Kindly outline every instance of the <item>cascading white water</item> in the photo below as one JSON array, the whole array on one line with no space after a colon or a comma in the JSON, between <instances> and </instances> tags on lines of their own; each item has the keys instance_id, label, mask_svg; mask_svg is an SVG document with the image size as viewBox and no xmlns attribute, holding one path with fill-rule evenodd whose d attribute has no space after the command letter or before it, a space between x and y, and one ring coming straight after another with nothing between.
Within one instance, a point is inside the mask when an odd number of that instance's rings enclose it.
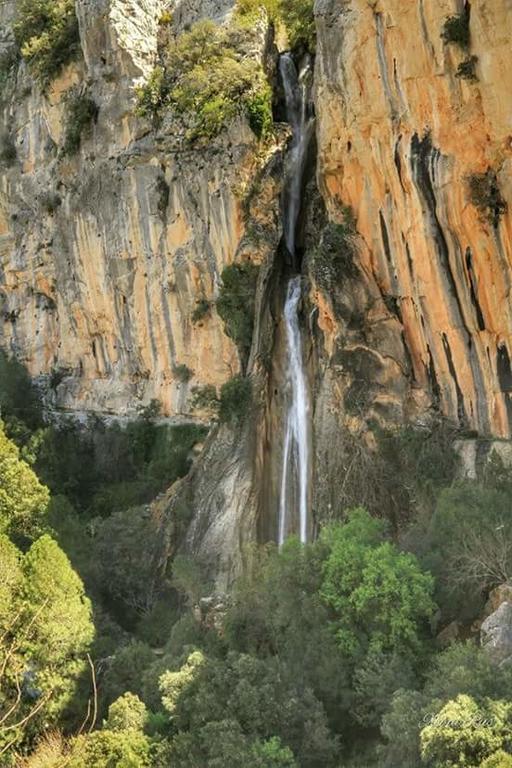
<instances>
[{"instance_id":1,"label":"cascading white water","mask_svg":"<svg viewBox=\"0 0 512 768\"><path fill-rule=\"evenodd\" d=\"M298 315L298 307L301 296L301 286L300 275L291 279L288 284L286 301L284 310L288 351L287 370L288 387L290 394L290 401L287 415L284 439L283 463L279 515L279 546L283 543L289 530L290 520L290 503L294 502L298 509L300 540L306 543L308 534L308 494L310 471L309 403L307 383L303 360L302 343Z\"/></svg>"},{"instance_id":2,"label":"cascading white water","mask_svg":"<svg viewBox=\"0 0 512 768\"><path fill-rule=\"evenodd\" d=\"M309 486L311 462L310 449L310 408L299 321L299 307L301 296L301 276L294 276L288 283L284 310L287 347L287 393L289 400L285 426L279 510L278 542L280 547L291 530L294 520L297 516L301 542L306 542L308 537ZM312 136L314 121L308 114L308 81L311 67L309 57L304 63L299 75L291 54L283 54L280 60L280 70L285 93L288 120L292 129L292 140L287 159L287 174L284 199L284 235L288 252L295 262L297 228L302 202L302 194L308 147Z\"/></svg>"},{"instance_id":3,"label":"cascading white water","mask_svg":"<svg viewBox=\"0 0 512 768\"><path fill-rule=\"evenodd\" d=\"M284 229L286 246L291 256L295 258L297 224L302 202L302 188L308 147L310 143L314 126L314 119L308 115L308 82L311 71L310 57L306 57L298 75L293 58L287 52L280 57L280 72L284 88L288 121L292 129L292 139L287 158L287 182L285 190L284 214Z\"/></svg>"}]
</instances>

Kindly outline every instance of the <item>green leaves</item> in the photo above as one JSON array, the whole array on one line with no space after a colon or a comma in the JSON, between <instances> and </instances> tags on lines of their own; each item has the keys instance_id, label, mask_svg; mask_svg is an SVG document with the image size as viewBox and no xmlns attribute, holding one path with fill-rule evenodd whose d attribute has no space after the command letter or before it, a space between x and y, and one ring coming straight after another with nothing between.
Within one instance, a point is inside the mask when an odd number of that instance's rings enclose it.
<instances>
[{"instance_id":1,"label":"green leaves","mask_svg":"<svg viewBox=\"0 0 512 768\"><path fill-rule=\"evenodd\" d=\"M454 700L450 701L432 718L430 723L421 730L420 742L423 761L434 768L480 768L483 760L503 748L507 748L512 738L512 702L486 700L483 705L478 705L476 701L467 695L460 695Z\"/></svg>"},{"instance_id":2,"label":"green leaves","mask_svg":"<svg viewBox=\"0 0 512 768\"><path fill-rule=\"evenodd\" d=\"M211 21L203 20L194 24L190 29L170 41L162 57L162 61L155 69L144 87L139 89L137 111L139 115L149 117L158 122L167 107L183 117L187 127L186 138L189 142L213 138L239 114L246 114L251 127L258 138L265 137L269 133L272 123L272 93L260 63L244 51L244 42L239 29L216 25Z\"/></svg>"},{"instance_id":3,"label":"green leaves","mask_svg":"<svg viewBox=\"0 0 512 768\"><path fill-rule=\"evenodd\" d=\"M14 28L15 39L20 47L23 58L27 60L34 75L45 87L59 74L62 68L76 57L80 49L78 22L75 11L75 0L20 0L17 18Z\"/></svg>"},{"instance_id":4,"label":"green leaves","mask_svg":"<svg viewBox=\"0 0 512 768\"><path fill-rule=\"evenodd\" d=\"M357 656L370 650L419 652L422 643L423 624L431 618L436 608L432 599L433 579L430 574L422 572L414 555L401 552L390 542L383 541L383 523L372 518L362 508L350 512L347 524L329 527L322 536L330 551L324 565L324 576L320 592L322 597L335 613L334 624L340 647L350 656Z\"/></svg>"},{"instance_id":5,"label":"green leaves","mask_svg":"<svg viewBox=\"0 0 512 768\"><path fill-rule=\"evenodd\" d=\"M45 527L45 517L49 501L49 490L41 484L32 470L19 456L19 450L6 436L0 422L0 532L8 533L17 536L34 536Z\"/></svg>"}]
</instances>

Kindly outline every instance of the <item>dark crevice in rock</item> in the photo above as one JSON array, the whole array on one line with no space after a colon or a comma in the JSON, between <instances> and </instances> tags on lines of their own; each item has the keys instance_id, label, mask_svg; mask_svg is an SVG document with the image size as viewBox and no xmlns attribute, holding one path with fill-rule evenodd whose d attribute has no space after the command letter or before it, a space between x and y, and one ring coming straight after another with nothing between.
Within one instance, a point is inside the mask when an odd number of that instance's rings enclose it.
<instances>
[{"instance_id":1,"label":"dark crevice in rock","mask_svg":"<svg viewBox=\"0 0 512 768\"><path fill-rule=\"evenodd\" d=\"M379 211L379 216L381 232L383 246L387 261L390 266L392 265L392 257L391 252L390 241L388 232L386 224L382 211Z\"/></svg>"},{"instance_id":2,"label":"dark crevice in rock","mask_svg":"<svg viewBox=\"0 0 512 768\"><path fill-rule=\"evenodd\" d=\"M396 167L399 180L403 191L405 192L402 176L402 167L400 153L400 145L402 138L401 133L395 143L394 152L394 162Z\"/></svg>"},{"instance_id":3,"label":"dark crevice in rock","mask_svg":"<svg viewBox=\"0 0 512 768\"><path fill-rule=\"evenodd\" d=\"M429 361L427 369L427 373L430 385L433 401L436 406L439 405L441 397L441 392L438 379L436 373L435 367L432 354L429 346L427 344L427 349Z\"/></svg>"},{"instance_id":4,"label":"dark crevice in rock","mask_svg":"<svg viewBox=\"0 0 512 768\"><path fill-rule=\"evenodd\" d=\"M443 345L450 373L455 386L457 401L457 414L460 425L463 426L467 423L467 414L464 402L464 397L458 381L458 379L454 364L451 350L447 336L443 333L442 337Z\"/></svg>"},{"instance_id":5,"label":"dark crevice in rock","mask_svg":"<svg viewBox=\"0 0 512 768\"><path fill-rule=\"evenodd\" d=\"M414 267L409 245L407 241L405 241L406 254L411 280L414 281Z\"/></svg>"},{"instance_id":6,"label":"dark crevice in rock","mask_svg":"<svg viewBox=\"0 0 512 768\"><path fill-rule=\"evenodd\" d=\"M497 348L497 357L496 362L498 378L502 392L512 392L512 371L510 358L508 350L506 346L503 344Z\"/></svg>"},{"instance_id":7,"label":"dark crevice in rock","mask_svg":"<svg viewBox=\"0 0 512 768\"><path fill-rule=\"evenodd\" d=\"M478 300L477 289L477 284L476 277L474 272L471 249L468 247L466 250L466 266L470 283L470 290L471 300L476 312L478 327L480 331L485 331L485 323L482 310Z\"/></svg>"}]
</instances>

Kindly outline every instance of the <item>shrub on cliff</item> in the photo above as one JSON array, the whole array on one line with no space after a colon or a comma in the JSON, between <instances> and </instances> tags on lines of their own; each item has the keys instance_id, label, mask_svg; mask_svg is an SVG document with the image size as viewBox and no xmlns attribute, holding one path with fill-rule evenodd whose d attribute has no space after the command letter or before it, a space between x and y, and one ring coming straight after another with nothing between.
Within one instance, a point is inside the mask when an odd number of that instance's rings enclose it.
<instances>
[{"instance_id":1,"label":"shrub on cliff","mask_svg":"<svg viewBox=\"0 0 512 768\"><path fill-rule=\"evenodd\" d=\"M478 209L483 218L495 227L497 227L501 216L505 214L507 210L507 204L502 195L498 183L496 172L489 168L485 173L476 173L469 176L467 180L470 202Z\"/></svg>"},{"instance_id":2,"label":"shrub on cliff","mask_svg":"<svg viewBox=\"0 0 512 768\"><path fill-rule=\"evenodd\" d=\"M66 131L64 141L63 150L65 154L73 155L78 152L84 135L90 130L98 115L98 107L94 100L86 94L75 94L69 101L67 107L68 114Z\"/></svg>"},{"instance_id":3,"label":"shrub on cliff","mask_svg":"<svg viewBox=\"0 0 512 768\"><path fill-rule=\"evenodd\" d=\"M252 394L252 387L250 379L241 376L237 376L228 381L222 386L220 394L220 404L219 417L221 422L236 424L240 423L247 414L251 406Z\"/></svg>"},{"instance_id":4,"label":"shrub on cliff","mask_svg":"<svg viewBox=\"0 0 512 768\"><path fill-rule=\"evenodd\" d=\"M283 25L288 35L289 43L292 49L303 47L314 52L316 41L316 32L314 18L314 0L237 0L237 14L247 23L252 23L261 9L265 10L271 22Z\"/></svg>"},{"instance_id":5,"label":"shrub on cliff","mask_svg":"<svg viewBox=\"0 0 512 768\"><path fill-rule=\"evenodd\" d=\"M469 57L460 63L457 69L456 73L456 77L474 82L479 81L476 72L476 66L478 62L478 57L473 55Z\"/></svg>"},{"instance_id":6,"label":"shrub on cliff","mask_svg":"<svg viewBox=\"0 0 512 768\"><path fill-rule=\"evenodd\" d=\"M43 86L47 86L60 72L62 68L76 57L80 49L78 21L75 10L75 0L20 0L14 31L14 34L23 58L28 62L33 73Z\"/></svg>"},{"instance_id":7,"label":"shrub on cliff","mask_svg":"<svg viewBox=\"0 0 512 768\"><path fill-rule=\"evenodd\" d=\"M337 286L342 285L344 279L356 277L357 269L354 262L356 226L354 215L352 210L348 205L343 208L343 218L341 222L329 222L322 232L320 243L311 255L310 264L312 275L316 283L327 292L331 292Z\"/></svg>"},{"instance_id":8,"label":"shrub on cliff","mask_svg":"<svg viewBox=\"0 0 512 768\"><path fill-rule=\"evenodd\" d=\"M453 43L464 49L468 49L470 42L470 29L469 24L470 20L469 11L466 6L464 11L460 14L448 17L445 21L441 35L445 43Z\"/></svg>"},{"instance_id":9,"label":"shrub on cliff","mask_svg":"<svg viewBox=\"0 0 512 768\"><path fill-rule=\"evenodd\" d=\"M237 344L243 361L248 357L252 342L255 305L255 296L259 267L249 262L233 264L225 268L222 273L222 283L219 297L216 304L217 310L224 323L226 334Z\"/></svg>"},{"instance_id":10,"label":"shrub on cliff","mask_svg":"<svg viewBox=\"0 0 512 768\"><path fill-rule=\"evenodd\" d=\"M271 91L260 63L244 54L243 36L236 27L221 27L210 21L200 21L168 43L162 55L162 60L153 72L145 86L138 90L138 114L158 120L163 110L169 108L182 117L187 128L186 139L191 142L201 138L212 139L238 114L245 114L255 134L260 138L269 132L272 122Z\"/></svg>"}]
</instances>

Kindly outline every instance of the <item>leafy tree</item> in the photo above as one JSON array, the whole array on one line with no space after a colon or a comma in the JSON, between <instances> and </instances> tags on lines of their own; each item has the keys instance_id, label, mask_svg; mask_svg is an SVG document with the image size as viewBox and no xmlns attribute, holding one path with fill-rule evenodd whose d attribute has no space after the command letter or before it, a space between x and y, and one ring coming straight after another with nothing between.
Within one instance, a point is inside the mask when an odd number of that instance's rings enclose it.
<instances>
[{"instance_id":1,"label":"leafy tree","mask_svg":"<svg viewBox=\"0 0 512 768\"><path fill-rule=\"evenodd\" d=\"M512 688L512 669L506 666L497 669L490 660L486 652L474 643L469 641L465 643L455 643L435 657L427 675L424 689L428 700L446 702L460 694L468 695L478 701L482 701L486 698L507 698Z\"/></svg>"},{"instance_id":2,"label":"leafy tree","mask_svg":"<svg viewBox=\"0 0 512 768\"><path fill-rule=\"evenodd\" d=\"M503 751L504 750L499 750L489 757L484 760L480 767L481 768L512 768L512 755Z\"/></svg>"},{"instance_id":3,"label":"leafy tree","mask_svg":"<svg viewBox=\"0 0 512 768\"><path fill-rule=\"evenodd\" d=\"M423 760L435 768L480 768L483 760L509 744L512 737L512 702L486 700L484 706L479 706L470 696L459 695L456 699L448 702L421 732L421 752Z\"/></svg>"},{"instance_id":4,"label":"leafy tree","mask_svg":"<svg viewBox=\"0 0 512 768\"><path fill-rule=\"evenodd\" d=\"M279 738L274 737L264 742L256 742L252 749L254 757L254 768L298 768L293 754L289 748L283 746Z\"/></svg>"},{"instance_id":5,"label":"leafy tree","mask_svg":"<svg viewBox=\"0 0 512 768\"><path fill-rule=\"evenodd\" d=\"M383 653L379 651L369 653L361 666L356 669L353 680L355 699L353 710L354 717L361 725L376 728L380 725L382 717L388 710L393 694L400 689L414 688L417 681L411 660L396 653Z\"/></svg>"},{"instance_id":6,"label":"leafy tree","mask_svg":"<svg viewBox=\"0 0 512 768\"><path fill-rule=\"evenodd\" d=\"M42 417L42 410L36 390L25 367L14 358L8 357L4 351L0 351L0 412L5 425L6 434L20 447L28 445L43 424Z\"/></svg>"},{"instance_id":7,"label":"leafy tree","mask_svg":"<svg viewBox=\"0 0 512 768\"><path fill-rule=\"evenodd\" d=\"M119 618L125 625L132 626L138 615L150 612L158 598L161 580L157 555L160 551L161 541L158 521L152 517L150 509L141 507L115 513L106 519L96 522L93 544L98 583L114 605L120 603Z\"/></svg>"},{"instance_id":8,"label":"leafy tree","mask_svg":"<svg viewBox=\"0 0 512 768\"><path fill-rule=\"evenodd\" d=\"M4 534L0 534L0 634L4 634L9 628L15 616L17 608L17 598L23 578L23 574L21 568L21 554L12 542Z\"/></svg>"},{"instance_id":9,"label":"leafy tree","mask_svg":"<svg viewBox=\"0 0 512 768\"><path fill-rule=\"evenodd\" d=\"M76 684L86 667L85 656L94 635L89 602L85 597L82 583L71 567L65 555L51 538L45 535L33 544L24 558L4 536L0 540L0 570L5 576L3 591L9 598L9 608L2 611L2 633L0 637L0 708L3 713L0 717L0 746L26 742L43 727L47 727L63 714L75 693Z\"/></svg>"},{"instance_id":10,"label":"leafy tree","mask_svg":"<svg viewBox=\"0 0 512 768\"><path fill-rule=\"evenodd\" d=\"M322 578L322 564L325 553L322 542L304 547L293 537L287 540L279 552L272 546L260 552L253 552L247 575L240 580L235 589L225 621L225 633L228 644L237 651L254 654L264 658L274 655L282 661L281 673L301 686L310 687L324 705L331 721L340 727L340 710L348 710L353 702L349 689L350 681L344 661L329 624L329 612L319 595Z\"/></svg>"},{"instance_id":11,"label":"leafy tree","mask_svg":"<svg viewBox=\"0 0 512 768\"><path fill-rule=\"evenodd\" d=\"M155 660L155 654L148 645L142 642L133 641L117 651L107 667L100 690L100 700L103 707L110 705L127 691L134 695L142 697L144 675L146 671Z\"/></svg>"},{"instance_id":12,"label":"leafy tree","mask_svg":"<svg viewBox=\"0 0 512 768\"><path fill-rule=\"evenodd\" d=\"M129 692L124 694L109 706L106 728L112 731L136 731L143 732L148 714L145 704L137 696Z\"/></svg>"},{"instance_id":13,"label":"leafy tree","mask_svg":"<svg viewBox=\"0 0 512 768\"><path fill-rule=\"evenodd\" d=\"M381 725L381 732L385 740L379 751L382 763L385 768L395 768L398 764L406 768L418 768L421 764L419 737L424 710L425 700L421 693L417 691L399 689L392 695L388 712L384 715Z\"/></svg>"},{"instance_id":14,"label":"leafy tree","mask_svg":"<svg viewBox=\"0 0 512 768\"><path fill-rule=\"evenodd\" d=\"M448 619L454 616L470 619L479 610L489 589L512 578L512 525L509 512L509 494L471 482L463 482L454 487L445 489L440 495L428 532L430 547L424 558L425 563L438 579L437 597Z\"/></svg>"},{"instance_id":15,"label":"leafy tree","mask_svg":"<svg viewBox=\"0 0 512 768\"><path fill-rule=\"evenodd\" d=\"M150 768L150 740L140 732L133 730L116 731L106 730L100 730L85 736L80 736L71 744L71 753L66 764L70 768Z\"/></svg>"},{"instance_id":16,"label":"leafy tree","mask_svg":"<svg viewBox=\"0 0 512 768\"><path fill-rule=\"evenodd\" d=\"M322 537L329 550L324 566L324 577L320 592L322 597L335 614L334 624L339 645L350 656L357 658L368 651L409 652L417 653L421 651L425 625L433 615L435 608L432 598L433 580L429 574L422 572L415 557L399 551L393 544L382 540L383 528L381 523L372 519L364 509L350 511L346 525L332 525L325 530Z\"/></svg>"},{"instance_id":17,"label":"leafy tree","mask_svg":"<svg viewBox=\"0 0 512 768\"><path fill-rule=\"evenodd\" d=\"M218 765L238 765L231 757L236 750L242 753L247 742L265 741L276 736L295 754L299 764L307 768L332 766L337 754L337 744L329 733L321 705L309 689L299 688L282 676L278 660L265 661L231 652L225 660L209 658L199 653L192 654L180 671L165 673L161 679L162 700L165 708L171 715L176 734L173 754L177 768L195 764L186 762L185 755L194 755L197 764Z\"/></svg>"},{"instance_id":18,"label":"leafy tree","mask_svg":"<svg viewBox=\"0 0 512 768\"><path fill-rule=\"evenodd\" d=\"M462 644L455 644L436 656L427 673L423 691L400 690L394 693L390 701L390 705L382 720L381 731L387 743L381 749L385 767L394 768L403 755L404 764L411 768L420 765L420 734L422 727L439 721L438 714L441 709L461 696L469 698L480 706L484 706L486 701L494 699L505 699L509 697L512 684L512 669L506 667L498 669L492 664L485 652L474 643L469 642Z\"/></svg>"},{"instance_id":19,"label":"leafy tree","mask_svg":"<svg viewBox=\"0 0 512 768\"><path fill-rule=\"evenodd\" d=\"M19 450L14 443L7 438L0 424L0 532L7 532L12 535L33 536L44 527L44 520L49 501L49 493L47 488L42 485L30 467L19 457Z\"/></svg>"},{"instance_id":20,"label":"leafy tree","mask_svg":"<svg viewBox=\"0 0 512 768\"><path fill-rule=\"evenodd\" d=\"M90 602L85 595L83 585L79 577L73 570L66 556L55 542L48 535L44 535L33 544L23 560L22 566L25 579L23 592L23 596L29 605L32 616L32 639L27 647L36 652L40 662L58 663L85 651L93 637Z\"/></svg>"}]
</instances>

